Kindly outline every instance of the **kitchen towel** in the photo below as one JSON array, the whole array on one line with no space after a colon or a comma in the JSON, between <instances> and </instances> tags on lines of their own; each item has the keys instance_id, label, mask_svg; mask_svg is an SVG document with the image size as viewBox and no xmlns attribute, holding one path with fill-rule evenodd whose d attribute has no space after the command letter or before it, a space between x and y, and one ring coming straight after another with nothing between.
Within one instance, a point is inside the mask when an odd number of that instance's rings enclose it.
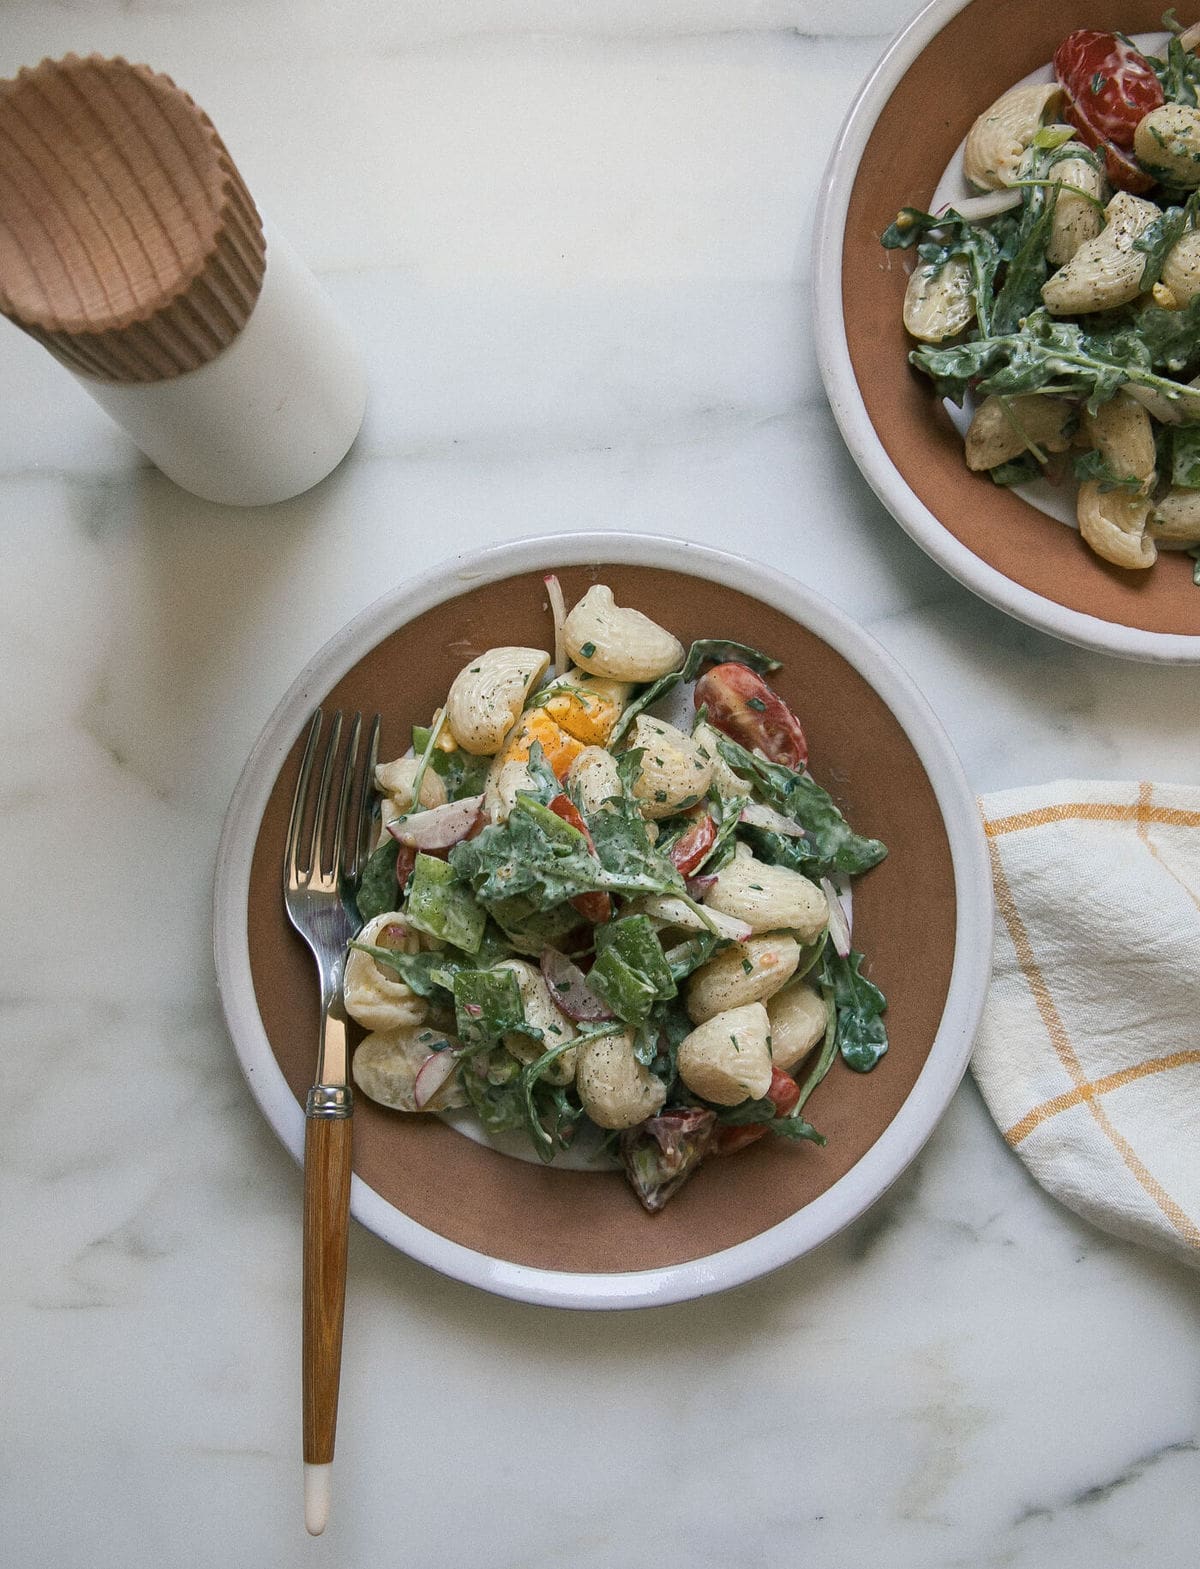
<instances>
[{"instance_id":1,"label":"kitchen towel","mask_svg":"<svg viewBox=\"0 0 1200 1569\"><path fill-rule=\"evenodd\" d=\"M1200 1269L1200 789L1191 786L1070 780L990 794L981 800L996 894L996 937L993 979L971 1066L980 1090L1007 1143L1043 1187L1076 1213L1116 1236L1147 1244Z\"/></svg>"}]
</instances>

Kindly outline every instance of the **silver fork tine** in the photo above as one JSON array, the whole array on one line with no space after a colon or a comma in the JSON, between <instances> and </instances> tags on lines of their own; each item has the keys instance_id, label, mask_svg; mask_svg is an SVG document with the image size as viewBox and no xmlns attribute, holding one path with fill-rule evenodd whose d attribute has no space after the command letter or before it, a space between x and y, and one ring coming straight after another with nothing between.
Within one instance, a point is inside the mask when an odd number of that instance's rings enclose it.
<instances>
[{"instance_id":1,"label":"silver fork tine","mask_svg":"<svg viewBox=\"0 0 1200 1569\"><path fill-rule=\"evenodd\" d=\"M370 834L372 819L370 804L379 752L381 719L378 713L374 718L368 734L367 754L359 791L355 834L352 847L352 861L346 871L346 876L352 879L357 877L360 865L364 864L371 851Z\"/></svg>"},{"instance_id":2,"label":"silver fork tine","mask_svg":"<svg viewBox=\"0 0 1200 1569\"><path fill-rule=\"evenodd\" d=\"M332 778L333 765L340 740L342 725L342 715L340 710L334 714L320 776L314 823L311 854L309 865L310 876L319 879L323 877L324 859L324 831Z\"/></svg>"},{"instance_id":3,"label":"silver fork tine","mask_svg":"<svg viewBox=\"0 0 1200 1569\"><path fill-rule=\"evenodd\" d=\"M332 852L332 868L335 877L341 876L343 868L343 846L356 763L361 729L361 715L355 712L346 749L335 822ZM358 829L357 820L351 838L351 843L356 842Z\"/></svg>"},{"instance_id":4,"label":"silver fork tine","mask_svg":"<svg viewBox=\"0 0 1200 1569\"><path fill-rule=\"evenodd\" d=\"M295 787L285 847L284 864L284 874L289 881L295 882L297 874L297 852L308 788L316 747L322 724L322 710L318 707L313 716Z\"/></svg>"}]
</instances>

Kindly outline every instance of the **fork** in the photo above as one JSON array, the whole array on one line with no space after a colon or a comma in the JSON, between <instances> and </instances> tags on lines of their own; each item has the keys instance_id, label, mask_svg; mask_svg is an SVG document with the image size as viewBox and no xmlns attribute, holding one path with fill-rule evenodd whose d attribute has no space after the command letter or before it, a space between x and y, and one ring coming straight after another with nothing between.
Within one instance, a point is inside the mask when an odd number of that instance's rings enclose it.
<instances>
[{"instance_id":1,"label":"fork","mask_svg":"<svg viewBox=\"0 0 1200 1569\"><path fill-rule=\"evenodd\" d=\"M305 1107L302 1366L305 1523L310 1535L322 1534L329 1516L343 1330L352 1138L352 1092L348 1080L347 1021L341 993L347 944L359 927L350 902L371 826L370 797L379 744L380 716L371 722L365 767L355 792L354 781L362 724L360 714L354 714L343 758L328 861L325 852L332 784L343 727L342 712L334 712L320 770L306 858L300 852L323 716L320 707L313 714L296 784L284 853L283 886L287 915L315 957L320 980L321 1016L316 1074Z\"/></svg>"}]
</instances>

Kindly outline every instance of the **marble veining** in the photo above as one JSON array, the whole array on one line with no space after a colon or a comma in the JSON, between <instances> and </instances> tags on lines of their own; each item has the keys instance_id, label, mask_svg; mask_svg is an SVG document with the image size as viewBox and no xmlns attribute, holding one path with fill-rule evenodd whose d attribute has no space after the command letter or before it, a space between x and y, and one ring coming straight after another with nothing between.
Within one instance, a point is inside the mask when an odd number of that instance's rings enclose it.
<instances>
[{"instance_id":1,"label":"marble veining","mask_svg":"<svg viewBox=\"0 0 1200 1569\"><path fill-rule=\"evenodd\" d=\"M826 155L856 88L915 0L394 0L46 4L9 0L0 32L0 76L67 50L124 53L170 73L210 112L260 202L318 272L364 347L373 389L365 429L346 463L307 497L251 514L198 502L164 481L48 355L0 321L0 658L0 838L10 897L0 905L0 1016L20 1093L0 1144L3 1560L26 1569L315 1565L621 1569L651 1554L698 1569L886 1566L890 1569L1181 1569L1194 1563L1200 1489L1196 1276L1092 1230L1041 1192L1006 1148L969 1080L921 1155L873 1209L816 1254L727 1296L634 1315L570 1315L493 1299L431 1273L354 1229L334 1521L320 1542L302 1534L299 1473L299 1174L247 1096L221 1022L209 959L208 900L223 810L255 735L302 663L351 616L403 578L480 543L586 528L639 530L735 548L811 583L870 629L917 679L980 792L1058 776L1200 778L1200 683L1193 672L1127 664L1053 643L974 600L923 556L876 503L839 440L812 358L808 297L812 208Z\"/></svg>"}]
</instances>

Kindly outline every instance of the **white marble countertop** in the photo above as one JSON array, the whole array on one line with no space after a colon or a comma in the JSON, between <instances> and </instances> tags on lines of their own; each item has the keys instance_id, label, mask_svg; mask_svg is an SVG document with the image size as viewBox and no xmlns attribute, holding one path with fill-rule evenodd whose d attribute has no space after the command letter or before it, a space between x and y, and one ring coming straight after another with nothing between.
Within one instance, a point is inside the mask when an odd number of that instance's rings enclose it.
<instances>
[{"instance_id":1,"label":"white marble countertop","mask_svg":"<svg viewBox=\"0 0 1200 1569\"><path fill-rule=\"evenodd\" d=\"M978 603L928 561L878 506L841 445L812 360L807 293L813 196L837 123L912 0L488 0L60 5L8 0L0 33L0 76L69 50L123 53L173 75L210 113L260 202L322 277L367 351L373 393L362 437L343 467L306 497L243 513L190 499L158 475L40 347L1 321L0 575L0 805L7 884L2 1002L15 1096L0 1149L3 1560L23 1569L318 1565L613 1569L660 1558L689 1566L1167 1568L1195 1564L1199 1470L1197 1277L1096 1232L1044 1196L1005 1147L969 1080L916 1164L866 1217L815 1255L727 1296L635 1315L571 1314L507 1303L446 1280L353 1230L334 1521L318 1542L304 1536L299 1500L299 1174L247 1095L221 1022L209 952L208 898L222 812L257 731L303 661L353 613L405 576L475 544L589 526L682 535L771 561L826 593L889 647L927 693L978 791L1061 776L1200 778L1200 685L1195 672L1125 664L1049 641Z\"/></svg>"}]
</instances>

